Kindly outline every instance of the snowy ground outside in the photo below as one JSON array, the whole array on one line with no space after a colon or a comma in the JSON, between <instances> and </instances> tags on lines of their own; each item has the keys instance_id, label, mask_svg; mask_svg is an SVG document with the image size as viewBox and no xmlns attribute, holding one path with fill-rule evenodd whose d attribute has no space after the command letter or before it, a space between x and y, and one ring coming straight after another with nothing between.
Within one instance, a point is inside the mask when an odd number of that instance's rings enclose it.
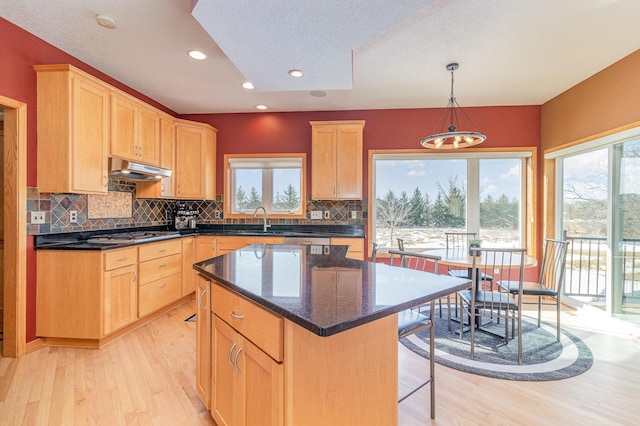
<instances>
[{"instance_id":1,"label":"snowy ground outside","mask_svg":"<svg viewBox=\"0 0 640 426\"><path fill-rule=\"evenodd\" d=\"M397 238L404 238L405 249L426 248L445 248L445 232L465 232L464 230L443 228L442 229L426 228L396 228L392 234L389 228L377 229L376 241L381 248L397 248ZM483 247L517 247L516 243L513 242L518 240L518 234L516 230L493 229L482 230L480 237Z\"/></svg>"}]
</instances>

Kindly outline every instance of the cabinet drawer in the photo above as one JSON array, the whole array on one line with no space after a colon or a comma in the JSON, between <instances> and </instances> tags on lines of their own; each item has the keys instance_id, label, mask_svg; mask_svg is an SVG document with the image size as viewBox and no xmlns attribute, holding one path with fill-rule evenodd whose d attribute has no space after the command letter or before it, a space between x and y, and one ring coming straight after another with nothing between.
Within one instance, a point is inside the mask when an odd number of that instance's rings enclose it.
<instances>
[{"instance_id":1,"label":"cabinet drawer","mask_svg":"<svg viewBox=\"0 0 640 426\"><path fill-rule=\"evenodd\" d=\"M276 315L262 308L245 298L217 285L212 285L212 292L211 296L213 313L230 325L278 362L283 360L283 318Z\"/></svg>"},{"instance_id":2,"label":"cabinet drawer","mask_svg":"<svg viewBox=\"0 0 640 426\"><path fill-rule=\"evenodd\" d=\"M160 279L139 287L138 308L139 318L154 312L163 307L181 298L181 274L175 274L168 277Z\"/></svg>"},{"instance_id":3,"label":"cabinet drawer","mask_svg":"<svg viewBox=\"0 0 640 426\"><path fill-rule=\"evenodd\" d=\"M126 266L132 265L138 263L138 255L136 246L128 248L117 250L109 250L104 253L104 270L107 271Z\"/></svg>"},{"instance_id":4,"label":"cabinet drawer","mask_svg":"<svg viewBox=\"0 0 640 426\"><path fill-rule=\"evenodd\" d=\"M139 263L139 285L143 285L156 280L175 274L182 272L182 254L174 254L172 255L163 257Z\"/></svg>"},{"instance_id":5,"label":"cabinet drawer","mask_svg":"<svg viewBox=\"0 0 640 426\"><path fill-rule=\"evenodd\" d=\"M139 261L142 262L160 257L181 253L181 238L176 238L171 240L144 244L139 247Z\"/></svg>"},{"instance_id":6,"label":"cabinet drawer","mask_svg":"<svg viewBox=\"0 0 640 426\"><path fill-rule=\"evenodd\" d=\"M217 248L220 253L225 253L245 247L254 244L284 244L284 238L280 237L260 237L256 236L238 237L234 236L232 237L218 237L217 242Z\"/></svg>"}]
</instances>

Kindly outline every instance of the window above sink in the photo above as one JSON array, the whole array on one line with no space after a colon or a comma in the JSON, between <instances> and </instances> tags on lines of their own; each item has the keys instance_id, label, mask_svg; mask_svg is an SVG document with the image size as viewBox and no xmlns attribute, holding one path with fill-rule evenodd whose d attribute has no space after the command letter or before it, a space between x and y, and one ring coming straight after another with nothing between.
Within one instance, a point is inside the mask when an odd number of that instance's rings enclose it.
<instances>
[{"instance_id":1,"label":"window above sink","mask_svg":"<svg viewBox=\"0 0 640 426\"><path fill-rule=\"evenodd\" d=\"M260 206L264 207L269 218L306 218L306 154L302 153L266 155L268 154L225 155L225 199L224 205L226 217L245 218L253 217L254 210Z\"/></svg>"}]
</instances>

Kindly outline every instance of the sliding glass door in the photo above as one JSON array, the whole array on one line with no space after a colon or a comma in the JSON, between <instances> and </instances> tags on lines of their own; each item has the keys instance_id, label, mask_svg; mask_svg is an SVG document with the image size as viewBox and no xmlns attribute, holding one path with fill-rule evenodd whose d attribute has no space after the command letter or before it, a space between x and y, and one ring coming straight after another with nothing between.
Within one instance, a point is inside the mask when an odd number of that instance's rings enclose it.
<instances>
[{"instance_id":1,"label":"sliding glass door","mask_svg":"<svg viewBox=\"0 0 640 426\"><path fill-rule=\"evenodd\" d=\"M559 204L557 235L563 235L571 241L567 262L565 293L574 299L605 310L610 314L634 322L640 322L640 199L640 138L623 138L621 134L619 141L614 140L581 152L570 152L557 158Z\"/></svg>"}]
</instances>

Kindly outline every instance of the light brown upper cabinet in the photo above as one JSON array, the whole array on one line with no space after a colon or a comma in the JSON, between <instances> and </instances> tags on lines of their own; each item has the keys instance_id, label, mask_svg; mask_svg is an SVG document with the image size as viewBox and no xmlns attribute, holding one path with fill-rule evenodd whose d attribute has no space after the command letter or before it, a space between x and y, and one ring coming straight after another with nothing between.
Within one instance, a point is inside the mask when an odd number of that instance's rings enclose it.
<instances>
[{"instance_id":1,"label":"light brown upper cabinet","mask_svg":"<svg viewBox=\"0 0 640 426\"><path fill-rule=\"evenodd\" d=\"M216 129L209 125L182 120L176 120L176 162L174 172L176 189L175 198L182 199L205 200L215 200L216 150Z\"/></svg>"},{"instance_id":2,"label":"light brown upper cabinet","mask_svg":"<svg viewBox=\"0 0 640 426\"><path fill-rule=\"evenodd\" d=\"M64 193L106 193L108 182L108 154L110 110L109 105L109 89L98 80L70 65L40 65L34 66L37 73L38 153L38 187L41 192Z\"/></svg>"},{"instance_id":3,"label":"light brown upper cabinet","mask_svg":"<svg viewBox=\"0 0 640 426\"><path fill-rule=\"evenodd\" d=\"M175 147L176 143L175 132L175 120L171 116L165 115L160 114L160 167L174 171L171 176L163 178L160 182L139 182L136 186L136 197L141 198L174 198L175 194Z\"/></svg>"},{"instance_id":4,"label":"light brown upper cabinet","mask_svg":"<svg viewBox=\"0 0 640 426\"><path fill-rule=\"evenodd\" d=\"M312 166L311 170L312 178L312 199L321 200L362 199L363 136L364 121L311 121L312 131L312 152L311 156Z\"/></svg>"},{"instance_id":5,"label":"light brown upper cabinet","mask_svg":"<svg viewBox=\"0 0 640 426\"><path fill-rule=\"evenodd\" d=\"M111 126L110 155L128 160L156 166L160 166L160 118L158 112L127 95L112 90L111 95Z\"/></svg>"}]
</instances>

